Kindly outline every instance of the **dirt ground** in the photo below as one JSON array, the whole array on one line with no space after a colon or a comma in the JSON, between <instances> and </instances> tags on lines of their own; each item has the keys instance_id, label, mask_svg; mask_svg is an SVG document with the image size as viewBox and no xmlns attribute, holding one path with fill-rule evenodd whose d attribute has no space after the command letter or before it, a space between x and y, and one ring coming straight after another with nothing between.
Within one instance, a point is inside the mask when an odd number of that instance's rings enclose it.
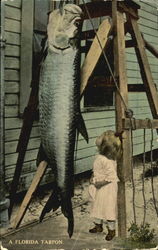
<instances>
[{"instance_id":1,"label":"dirt ground","mask_svg":"<svg viewBox=\"0 0 158 250\"><path fill-rule=\"evenodd\" d=\"M91 249L133 249L144 248L148 249L151 248L142 246L136 247L129 244L123 239L119 239L116 235L115 239L110 242L105 241L105 237L107 230L105 225L104 228L104 232L96 235L92 235L88 232L89 228L93 226L93 221L89 216L90 205L88 192L89 178L81 176L82 178L77 179L75 183L75 194L73 198L75 225L75 231L72 239L69 239L67 233L67 222L61 213L60 208L56 213L50 212L42 223L38 223L38 221L41 211L49 196L51 191L47 189L34 197L24 217L20 226L20 230L15 231L13 228L14 221L20 204L16 204L14 208L9 228L1 230L2 237L1 239L3 246L8 248L10 250L40 249L47 249L51 250L60 249L64 250L67 249L86 250ZM146 206L146 222L150 224L151 229L155 229L154 245L158 245L158 221L153 201L153 197L151 185L151 178L144 178ZM136 216L137 224L141 224L143 220L144 206L142 192L142 164L139 162L135 162L134 169L135 197ZM126 184L127 214L127 228L129 228L130 224L133 220L133 199L132 182L128 181ZM154 188L156 200L156 205L158 208L158 176L154 176ZM150 168L150 163L146 164L146 168ZM28 242L26 240L33 240L38 242ZM46 240L51 240L50 244L47 244ZM34 222L31 226L27 224Z\"/></svg>"}]
</instances>

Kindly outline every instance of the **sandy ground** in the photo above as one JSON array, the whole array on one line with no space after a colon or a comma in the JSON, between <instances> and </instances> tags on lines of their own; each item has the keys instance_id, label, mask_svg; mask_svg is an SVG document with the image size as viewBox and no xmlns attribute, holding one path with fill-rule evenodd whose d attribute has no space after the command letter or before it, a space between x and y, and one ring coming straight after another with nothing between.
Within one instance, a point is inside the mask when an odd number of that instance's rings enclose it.
<instances>
[{"instance_id":1,"label":"sandy ground","mask_svg":"<svg viewBox=\"0 0 158 250\"><path fill-rule=\"evenodd\" d=\"M75 188L75 194L73 199L75 222L75 230L74 235L71 240L68 239L67 232L67 223L65 219L61 214L60 209L55 213L49 212L47 219L43 223L31 225L24 229L18 231L13 230L13 226L19 206L18 204L15 205L9 227L6 229L1 230L1 234L5 234L2 238L2 242L7 246L9 250L23 250L26 248L16 243L16 249L14 244L9 246L9 240L11 239L15 242L16 239L30 238L30 239L34 238L38 240L47 239L50 237L54 239L62 240L64 243L59 246L56 245L52 248L48 245L39 244L34 246L33 248L28 248L32 245L27 245L27 249L62 249L75 249L79 250L98 249L121 249L117 236L112 242L105 242L105 235L107 231L106 227L104 225L104 232L99 235L91 235L88 231L93 224L93 220L89 216L90 205L88 191L89 179L83 178L76 181ZM155 229L155 237L154 241L158 246L158 222L153 200L151 185L151 178L146 178L144 181L145 188L146 208L146 222L150 224L150 227ZM50 194L50 190L46 190L45 192L34 197L24 217L20 226L21 228L34 220L38 221L42 209ZM135 194L136 192L135 201L137 225L138 224L142 223L143 219L144 207L142 192L142 180L141 176L142 172L142 165L139 163L135 163L134 168L134 172ZM130 224L133 220L133 197L132 184L130 181L126 183L127 217L127 227L129 228ZM158 208L158 175L154 179L154 187L157 206ZM147 163L146 168L151 167ZM14 234L9 234L13 232L14 231Z\"/></svg>"}]
</instances>

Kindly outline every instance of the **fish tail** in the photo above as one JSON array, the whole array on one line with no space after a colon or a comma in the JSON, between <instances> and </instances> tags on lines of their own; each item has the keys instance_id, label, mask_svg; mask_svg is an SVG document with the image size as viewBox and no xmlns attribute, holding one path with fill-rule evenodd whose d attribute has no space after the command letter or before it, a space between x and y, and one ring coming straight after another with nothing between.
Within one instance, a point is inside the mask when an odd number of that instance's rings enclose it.
<instances>
[{"instance_id":1,"label":"fish tail","mask_svg":"<svg viewBox=\"0 0 158 250\"><path fill-rule=\"evenodd\" d=\"M41 213L40 217L39 221L40 220L41 223L46 213L49 213L53 208L53 211L55 211L59 208L61 204L60 199L58 194L58 190L57 189L53 190L53 191L51 195L46 203L46 204Z\"/></svg>"},{"instance_id":2,"label":"fish tail","mask_svg":"<svg viewBox=\"0 0 158 250\"><path fill-rule=\"evenodd\" d=\"M46 204L41 213L40 217L40 221L41 223L46 213L49 213L53 208L53 211L56 211L61 205L61 210L63 214L68 220L68 228L67 232L68 232L70 238L71 238L73 234L74 224L74 220L72 207L71 196L61 192L58 188L55 188L55 189L49 198Z\"/></svg>"},{"instance_id":3,"label":"fish tail","mask_svg":"<svg viewBox=\"0 0 158 250\"><path fill-rule=\"evenodd\" d=\"M61 210L63 214L68 220L68 228L67 232L68 232L70 238L71 238L73 234L74 224L74 220L72 207L71 196L67 197L69 196L65 195L61 194Z\"/></svg>"}]
</instances>

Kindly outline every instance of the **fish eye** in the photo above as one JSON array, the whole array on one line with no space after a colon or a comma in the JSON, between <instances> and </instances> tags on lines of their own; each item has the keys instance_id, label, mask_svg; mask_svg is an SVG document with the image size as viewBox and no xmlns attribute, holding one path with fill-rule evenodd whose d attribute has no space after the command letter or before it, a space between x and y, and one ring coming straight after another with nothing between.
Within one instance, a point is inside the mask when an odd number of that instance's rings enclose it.
<instances>
[{"instance_id":1,"label":"fish eye","mask_svg":"<svg viewBox=\"0 0 158 250\"><path fill-rule=\"evenodd\" d=\"M75 26L78 27L79 27L79 26L81 22L80 18L78 21L77 19L74 23Z\"/></svg>"}]
</instances>

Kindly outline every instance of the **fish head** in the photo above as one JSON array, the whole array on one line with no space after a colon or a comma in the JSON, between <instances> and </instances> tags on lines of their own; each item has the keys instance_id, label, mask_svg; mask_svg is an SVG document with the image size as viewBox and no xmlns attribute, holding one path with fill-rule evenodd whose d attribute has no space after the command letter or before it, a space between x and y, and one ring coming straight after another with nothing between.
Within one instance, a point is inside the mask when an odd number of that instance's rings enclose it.
<instances>
[{"instance_id":1,"label":"fish head","mask_svg":"<svg viewBox=\"0 0 158 250\"><path fill-rule=\"evenodd\" d=\"M74 4L67 4L63 7L62 11L58 9L52 12L49 17L49 20L47 28L48 40L48 45L51 50L63 50L68 48L71 47L75 49L78 45L79 38L79 34L81 30L82 26L82 11L80 7Z\"/></svg>"}]
</instances>

